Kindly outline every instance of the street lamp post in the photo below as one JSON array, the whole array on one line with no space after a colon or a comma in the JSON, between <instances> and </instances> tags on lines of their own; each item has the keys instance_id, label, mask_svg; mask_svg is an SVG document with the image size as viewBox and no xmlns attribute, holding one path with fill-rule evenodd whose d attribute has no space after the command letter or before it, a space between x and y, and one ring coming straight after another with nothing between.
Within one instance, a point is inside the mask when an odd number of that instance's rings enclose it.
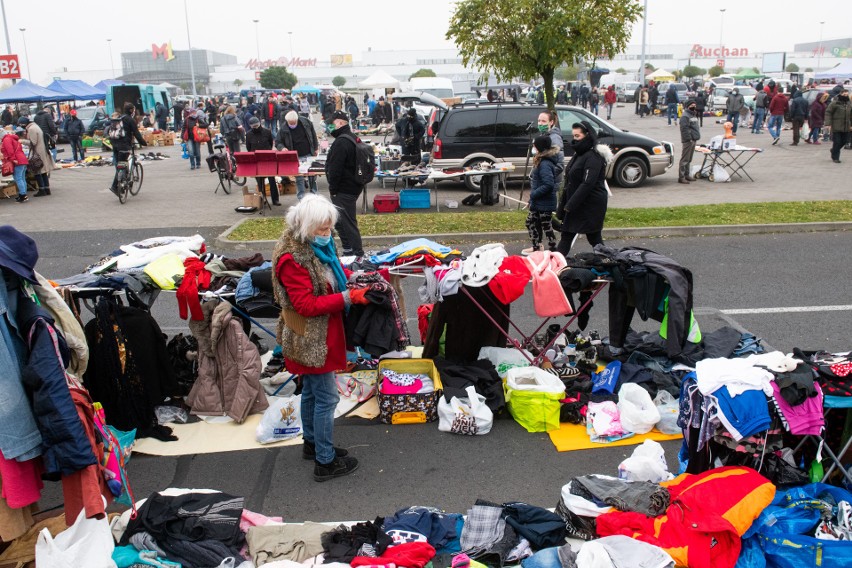
<instances>
[{"instance_id":1,"label":"street lamp post","mask_svg":"<svg viewBox=\"0 0 852 568\"><path fill-rule=\"evenodd\" d=\"M720 59L724 61L725 57L724 52L723 36L724 14L726 10L723 8L719 10L721 15L720 20ZM724 65L723 68L724 71Z\"/></svg>"},{"instance_id":2,"label":"street lamp post","mask_svg":"<svg viewBox=\"0 0 852 568\"><path fill-rule=\"evenodd\" d=\"M6 40L6 46L7 54L11 54L11 45L10 40L6 18L5 9L5 4L4 0L0 0L0 11L2 11L3 26ZM16 79L12 79L12 83L16 85Z\"/></svg>"},{"instance_id":3,"label":"street lamp post","mask_svg":"<svg viewBox=\"0 0 852 568\"><path fill-rule=\"evenodd\" d=\"M187 1L184 0L185 16L186 27L189 55L193 97L197 97L197 92L195 72L194 67L194 61L190 36L188 17Z\"/></svg>"},{"instance_id":4,"label":"street lamp post","mask_svg":"<svg viewBox=\"0 0 852 568\"><path fill-rule=\"evenodd\" d=\"M116 76L111 45L112 39L107 39L107 44L108 42L110 60L113 80L114 78L115 80Z\"/></svg>"},{"instance_id":5,"label":"street lamp post","mask_svg":"<svg viewBox=\"0 0 852 568\"><path fill-rule=\"evenodd\" d=\"M818 23L820 23L820 34L818 50L818 60L817 69L820 69L821 65L822 48L823 34L823 27L826 22L822 21Z\"/></svg>"},{"instance_id":6,"label":"street lamp post","mask_svg":"<svg viewBox=\"0 0 852 568\"><path fill-rule=\"evenodd\" d=\"M290 52L291 58L290 56L291 62L291 67L293 66L292 61L294 57L293 45L292 36L293 32L288 30L290 48Z\"/></svg>"},{"instance_id":7,"label":"street lamp post","mask_svg":"<svg viewBox=\"0 0 852 568\"><path fill-rule=\"evenodd\" d=\"M31 82L31 71L29 62L28 57L28 53L25 35L26 28L19 28L22 34L23 41L25 54L25 59L27 67L27 72L28 78Z\"/></svg>"},{"instance_id":8,"label":"street lamp post","mask_svg":"<svg viewBox=\"0 0 852 568\"><path fill-rule=\"evenodd\" d=\"M651 55L650 50L652 43L652 27L654 24L653 22L649 22L648 25L648 58L651 59L652 57L652 53Z\"/></svg>"},{"instance_id":9,"label":"street lamp post","mask_svg":"<svg viewBox=\"0 0 852 568\"><path fill-rule=\"evenodd\" d=\"M644 0L643 24L642 37L642 44L640 66L638 77L640 84L644 85L645 81L645 77L644 73L645 69L646 51L647 21L647 14L648 4L647 0Z\"/></svg>"},{"instance_id":10,"label":"street lamp post","mask_svg":"<svg viewBox=\"0 0 852 568\"><path fill-rule=\"evenodd\" d=\"M258 28L259 20L255 19L251 21L253 21L255 25L256 45L257 61L259 65L260 60L259 41L259 33Z\"/></svg>"}]
</instances>

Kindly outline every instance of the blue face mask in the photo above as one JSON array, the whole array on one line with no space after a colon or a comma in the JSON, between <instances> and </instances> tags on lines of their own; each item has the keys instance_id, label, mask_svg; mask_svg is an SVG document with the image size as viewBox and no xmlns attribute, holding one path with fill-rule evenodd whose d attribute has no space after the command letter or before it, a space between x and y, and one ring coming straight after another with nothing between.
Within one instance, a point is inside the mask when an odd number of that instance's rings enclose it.
<instances>
[{"instance_id":1,"label":"blue face mask","mask_svg":"<svg viewBox=\"0 0 852 568\"><path fill-rule=\"evenodd\" d=\"M324 247L328 245L331 241L331 236L323 236L317 235L313 237L313 241L317 246Z\"/></svg>"}]
</instances>

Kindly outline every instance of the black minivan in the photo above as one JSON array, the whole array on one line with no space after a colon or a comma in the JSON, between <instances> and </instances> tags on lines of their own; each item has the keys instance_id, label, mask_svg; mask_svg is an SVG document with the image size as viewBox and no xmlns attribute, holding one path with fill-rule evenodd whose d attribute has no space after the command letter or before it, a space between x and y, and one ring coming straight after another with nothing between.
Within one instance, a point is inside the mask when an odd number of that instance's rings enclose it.
<instances>
[{"instance_id":1,"label":"black minivan","mask_svg":"<svg viewBox=\"0 0 852 568\"><path fill-rule=\"evenodd\" d=\"M443 169L465 168L482 161L514 163L515 169L509 177L523 177L528 149L535 134L538 115L546 109L546 105L517 103L480 103L454 105L432 129L437 132L431 152L432 167ZM555 109L562 127L566 150L566 162L570 161L571 124L585 120L597 128L599 142L610 146L615 158L608 168L607 177L622 187L639 187L648 178L665 173L674 164L673 145L668 142L658 142L645 136L623 130L579 107L557 104ZM471 190L478 191L478 176L466 176L466 183Z\"/></svg>"}]
</instances>

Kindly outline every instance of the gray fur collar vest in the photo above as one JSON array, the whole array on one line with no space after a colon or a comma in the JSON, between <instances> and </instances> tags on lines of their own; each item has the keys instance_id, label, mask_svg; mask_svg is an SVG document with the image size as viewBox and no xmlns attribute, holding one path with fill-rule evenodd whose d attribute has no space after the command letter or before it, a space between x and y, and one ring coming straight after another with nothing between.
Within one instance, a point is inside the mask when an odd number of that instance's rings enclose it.
<instances>
[{"instance_id":1,"label":"gray fur collar vest","mask_svg":"<svg viewBox=\"0 0 852 568\"><path fill-rule=\"evenodd\" d=\"M328 351L327 339L329 316L303 317L296 313L286 290L277 277L277 269L280 258L285 254L290 253L296 262L308 271L315 296L328 295L328 283L324 264L318 259L309 245L296 239L289 233L285 231L277 243L273 253L273 290L276 301L282 309L277 328L277 341L282 347L284 357L305 366L321 368L325 363Z\"/></svg>"}]
</instances>

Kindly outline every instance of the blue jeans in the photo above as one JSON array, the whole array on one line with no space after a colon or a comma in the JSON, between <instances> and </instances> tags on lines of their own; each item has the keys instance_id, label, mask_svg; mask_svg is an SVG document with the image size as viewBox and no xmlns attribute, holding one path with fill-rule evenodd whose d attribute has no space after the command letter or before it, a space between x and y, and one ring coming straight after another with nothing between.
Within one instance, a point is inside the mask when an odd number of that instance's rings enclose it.
<instances>
[{"instance_id":1,"label":"blue jeans","mask_svg":"<svg viewBox=\"0 0 852 568\"><path fill-rule=\"evenodd\" d=\"M757 107L755 109L753 122L751 131L754 133L759 133L762 131L764 118L765 118L765 108Z\"/></svg>"},{"instance_id":2,"label":"blue jeans","mask_svg":"<svg viewBox=\"0 0 852 568\"><path fill-rule=\"evenodd\" d=\"M190 164L191 168L200 167L200 143L196 141L192 140L187 140L187 153L189 154Z\"/></svg>"},{"instance_id":3,"label":"blue jeans","mask_svg":"<svg viewBox=\"0 0 852 568\"><path fill-rule=\"evenodd\" d=\"M677 113L678 103L668 103L667 108L668 125L672 125L672 119L673 117L677 123Z\"/></svg>"},{"instance_id":4,"label":"blue jeans","mask_svg":"<svg viewBox=\"0 0 852 568\"><path fill-rule=\"evenodd\" d=\"M26 175L27 169L27 165L15 165L13 174L14 180L17 186L19 196L20 195L26 195L27 191Z\"/></svg>"},{"instance_id":5,"label":"blue jeans","mask_svg":"<svg viewBox=\"0 0 852 568\"><path fill-rule=\"evenodd\" d=\"M783 115L772 115L769 120L767 128L770 134L774 138L780 138L780 135L783 125L784 118Z\"/></svg>"},{"instance_id":6,"label":"blue jeans","mask_svg":"<svg viewBox=\"0 0 852 568\"><path fill-rule=\"evenodd\" d=\"M540 550L530 557L526 558L521 561L522 568L563 568L558 553L559 547L552 547Z\"/></svg>"},{"instance_id":7,"label":"blue jeans","mask_svg":"<svg viewBox=\"0 0 852 568\"><path fill-rule=\"evenodd\" d=\"M304 196L306 188L309 188L312 194L317 194L318 190L315 176L311 176L307 177L303 176L296 176L297 199L301 200Z\"/></svg>"},{"instance_id":8,"label":"blue jeans","mask_svg":"<svg viewBox=\"0 0 852 568\"><path fill-rule=\"evenodd\" d=\"M277 134L277 120L273 119L269 120L264 120L264 126L272 133L273 137Z\"/></svg>"},{"instance_id":9,"label":"blue jeans","mask_svg":"<svg viewBox=\"0 0 852 568\"><path fill-rule=\"evenodd\" d=\"M727 121L732 122L733 126L732 133L736 134L738 127L740 112L735 112L727 114Z\"/></svg>"},{"instance_id":10,"label":"blue jeans","mask_svg":"<svg viewBox=\"0 0 852 568\"><path fill-rule=\"evenodd\" d=\"M332 462L335 457L333 445L333 429L334 415L339 399L334 372L324 374L308 375L302 375L303 384L301 397L301 407L304 442L315 444L317 462L325 464Z\"/></svg>"},{"instance_id":11,"label":"blue jeans","mask_svg":"<svg viewBox=\"0 0 852 568\"><path fill-rule=\"evenodd\" d=\"M820 137L821 131L821 127L815 127L817 128L812 128L810 133L807 139L811 141L812 142L818 142Z\"/></svg>"},{"instance_id":12,"label":"blue jeans","mask_svg":"<svg viewBox=\"0 0 852 568\"><path fill-rule=\"evenodd\" d=\"M78 136L69 136L69 142L71 146L72 151L73 161L78 161L78 155L80 160L85 159L85 151L81 143L81 138Z\"/></svg>"},{"instance_id":13,"label":"blue jeans","mask_svg":"<svg viewBox=\"0 0 852 568\"><path fill-rule=\"evenodd\" d=\"M598 113L599 105L596 103L592 103L590 107L591 112L594 113L597 117Z\"/></svg>"}]
</instances>

